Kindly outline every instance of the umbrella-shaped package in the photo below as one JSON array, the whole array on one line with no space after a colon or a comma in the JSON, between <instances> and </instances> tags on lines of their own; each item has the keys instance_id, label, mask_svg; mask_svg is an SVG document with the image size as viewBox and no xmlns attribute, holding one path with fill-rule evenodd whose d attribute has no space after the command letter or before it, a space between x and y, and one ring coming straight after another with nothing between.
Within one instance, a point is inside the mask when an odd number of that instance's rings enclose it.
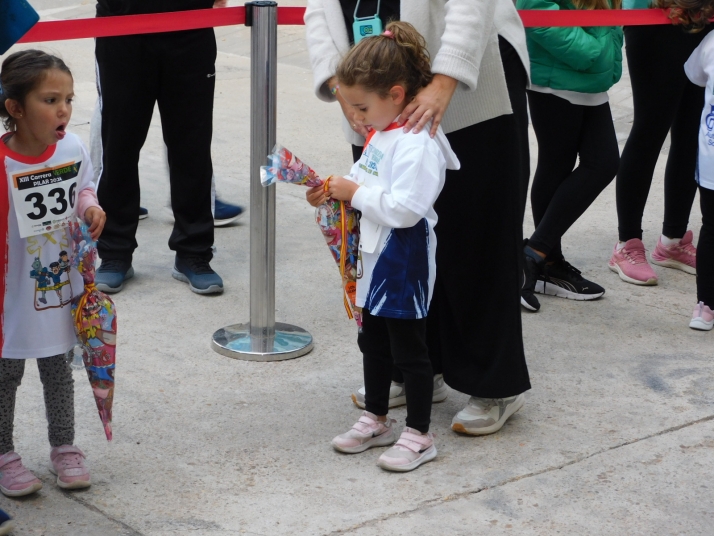
<instances>
[{"instance_id":1,"label":"umbrella-shaped package","mask_svg":"<svg viewBox=\"0 0 714 536\"><path fill-rule=\"evenodd\" d=\"M115 368L117 321L115 305L107 295L97 289L94 283L95 277L96 245L92 240L85 224L73 223L70 228L74 247L71 263L83 277L84 285L84 293L73 300L71 308L75 330L82 350L82 356L99 414L107 439L112 440L112 411L114 388L114 372Z\"/></svg>"},{"instance_id":2,"label":"umbrella-shaped package","mask_svg":"<svg viewBox=\"0 0 714 536\"><path fill-rule=\"evenodd\" d=\"M350 318L354 318L361 327L361 310L355 305L356 293L356 283L358 276L359 219L357 211L347 202L329 199L325 204L316 207L316 220L334 259L339 266L343 284L345 308ZM312 169L286 148L277 144L268 158L269 165L261 167L261 182L265 186L280 182L303 185L309 187L324 186L330 178L324 180Z\"/></svg>"}]
</instances>

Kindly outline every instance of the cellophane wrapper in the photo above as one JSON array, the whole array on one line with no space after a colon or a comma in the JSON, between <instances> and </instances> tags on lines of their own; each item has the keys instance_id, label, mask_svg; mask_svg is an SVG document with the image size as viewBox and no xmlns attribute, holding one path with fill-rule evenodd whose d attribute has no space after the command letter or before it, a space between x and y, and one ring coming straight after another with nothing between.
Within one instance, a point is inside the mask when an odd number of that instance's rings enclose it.
<instances>
[{"instance_id":1,"label":"cellophane wrapper","mask_svg":"<svg viewBox=\"0 0 714 536\"><path fill-rule=\"evenodd\" d=\"M358 274L359 220L358 212L348 203L329 199L325 204L316 207L316 221L338 266L342 265L342 252L345 251L344 270L342 275L346 309L361 327L361 310L356 305L356 283ZM268 158L269 165L261 167L261 182L265 187L280 182L302 185L309 187L323 186L325 181L309 166L303 162L289 150L277 144ZM346 243L343 249L343 225L346 230Z\"/></svg>"},{"instance_id":2,"label":"cellophane wrapper","mask_svg":"<svg viewBox=\"0 0 714 536\"><path fill-rule=\"evenodd\" d=\"M82 352L83 361L94 396L98 411L107 439L112 440L112 410L114 390L114 375L116 355L117 316L114 303L106 294L98 290L94 284L97 254L96 245L92 240L86 225L82 223L74 223L69 227L74 247L71 262L84 279L84 293L74 298L71 305L74 326Z\"/></svg>"}]
</instances>

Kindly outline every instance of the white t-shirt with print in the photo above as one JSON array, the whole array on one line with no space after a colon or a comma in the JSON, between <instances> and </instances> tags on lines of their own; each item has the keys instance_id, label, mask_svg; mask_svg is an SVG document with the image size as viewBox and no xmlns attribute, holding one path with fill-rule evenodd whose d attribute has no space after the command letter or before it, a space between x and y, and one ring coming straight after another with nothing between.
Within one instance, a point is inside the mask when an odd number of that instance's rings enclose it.
<instances>
[{"instance_id":1,"label":"white t-shirt with print","mask_svg":"<svg viewBox=\"0 0 714 536\"><path fill-rule=\"evenodd\" d=\"M691 55L684 66L685 73L694 84L705 87L705 95L699 130L698 153L696 180L704 188L714 190L714 33L709 33Z\"/></svg>"},{"instance_id":2,"label":"white t-shirt with print","mask_svg":"<svg viewBox=\"0 0 714 536\"><path fill-rule=\"evenodd\" d=\"M418 134L406 133L394 124L383 131L373 132L367 140L361 157L354 165L348 178L360 185L351 202L352 206L363 213L360 220L360 258L358 268L356 304L369 310L372 315L392 318L413 319L426 317L432 295L436 272L435 258L436 238L433 230L438 218L433 206L444 184L446 169L459 169L459 163L440 127L433 140L425 129Z\"/></svg>"},{"instance_id":3,"label":"white t-shirt with print","mask_svg":"<svg viewBox=\"0 0 714 536\"><path fill-rule=\"evenodd\" d=\"M71 299L83 292L83 280L80 274L68 264L73 247L66 229L66 221L76 217L76 202L79 192L87 188L94 189L92 165L87 150L76 135L67 133L64 139L51 146L39 157L27 157L11 151L5 143L9 134L0 139L0 175L6 186L5 195L0 195L0 235L5 237L6 260L4 270L0 277L0 357L18 359L47 357L67 352L75 343L76 339L71 316ZM21 234L34 233L21 238Z\"/></svg>"}]
</instances>

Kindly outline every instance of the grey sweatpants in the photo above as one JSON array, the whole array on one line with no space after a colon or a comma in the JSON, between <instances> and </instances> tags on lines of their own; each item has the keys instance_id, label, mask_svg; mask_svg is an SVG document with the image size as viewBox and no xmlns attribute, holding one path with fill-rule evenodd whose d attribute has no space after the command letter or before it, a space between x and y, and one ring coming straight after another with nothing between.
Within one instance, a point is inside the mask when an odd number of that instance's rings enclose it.
<instances>
[{"instance_id":1,"label":"grey sweatpants","mask_svg":"<svg viewBox=\"0 0 714 536\"><path fill-rule=\"evenodd\" d=\"M36 359L43 387L46 412L48 423L48 434L51 447L57 447L63 445L72 445L74 441L74 381L71 369L65 355L60 355ZM14 451L13 436L14 413L17 388L20 386L25 367L25 359L14 359L0 358L0 455Z\"/></svg>"}]
</instances>

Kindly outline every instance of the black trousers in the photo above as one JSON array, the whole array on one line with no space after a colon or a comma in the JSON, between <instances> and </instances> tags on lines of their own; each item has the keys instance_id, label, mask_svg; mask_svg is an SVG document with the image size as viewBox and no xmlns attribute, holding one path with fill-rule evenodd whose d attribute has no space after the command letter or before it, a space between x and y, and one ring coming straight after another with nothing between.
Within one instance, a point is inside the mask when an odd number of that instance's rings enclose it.
<instances>
[{"instance_id":1,"label":"black trousers","mask_svg":"<svg viewBox=\"0 0 714 536\"><path fill-rule=\"evenodd\" d=\"M212 28L180 32L116 37L97 38L95 47L102 118L102 168L98 189L98 199L107 215L107 222L98 244L101 259L120 259L130 261L137 246L136 236L140 197L138 166L140 152L146 138L153 113L154 105L158 102L170 170L171 202L175 218L174 228L169 240L169 247L181 256L196 256L211 260L214 234L211 210L211 181L212 173L211 148L216 49L215 37Z\"/></svg>"},{"instance_id":2,"label":"black trousers","mask_svg":"<svg viewBox=\"0 0 714 536\"><path fill-rule=\"evenodd\" d=\"M609 103L596 106L575 105L556 95L527 91L533 127L538 141L538 161L531 192L531 204L536 228L528 243L532 248L547 254L548 261L562 259L561 238L587 209L614 178L619 164L619 151ZM575 166L579 156L579 165Z\"/></svg>"},{"instance_id":3,"label":"black trousers","mask_svg":"<svg viewBox=\"0 0 714 536\"><path fill-rule=\"evenodd\" d=\"M692 84L685 75L682 65L712 27L695 34L687 34L680 27L668 25L629 27L624 28L628 66L631 81L634 109L634 119L631 131L623 151L616 183L616 194L619 240L623 242L633 238L642 239L642 219L657 160L667 134L671 129L671 143L664 176L664 216L662 234L671 238L681 238L686 231L697 185L693 180L696 166L698 127L704 95L704 88Z\"/></svg>"},{"instance_id":4,"label":"black trousers","mask_svg":"<svg viewBox=\"0 0 714 536\"><path fill-rule=\"evenodd\" d=\"M699 187L702 216L702 226L699 237L697 247L697 302L701 301L714 310L714 191L703 187Z\"/></svg>"},{"instance_id":5,"label":"black trousers","mask_svg":"<svg viewBox=\"0 0 714 536\"><path fill-rule=\"evenodd\" d=\"M429 429L433 390L433 373L426 344L426 319L397 319L373 316L365 309L363 313L363 324L358 336L358 345L363 354L363 362L365 386L365 410L379 416L386 415L388 411L388 402L393 366L399 369L404 379L406 394L407 412L406 425L423 433L427 433Z\"/></svg>"}]
</instances>

